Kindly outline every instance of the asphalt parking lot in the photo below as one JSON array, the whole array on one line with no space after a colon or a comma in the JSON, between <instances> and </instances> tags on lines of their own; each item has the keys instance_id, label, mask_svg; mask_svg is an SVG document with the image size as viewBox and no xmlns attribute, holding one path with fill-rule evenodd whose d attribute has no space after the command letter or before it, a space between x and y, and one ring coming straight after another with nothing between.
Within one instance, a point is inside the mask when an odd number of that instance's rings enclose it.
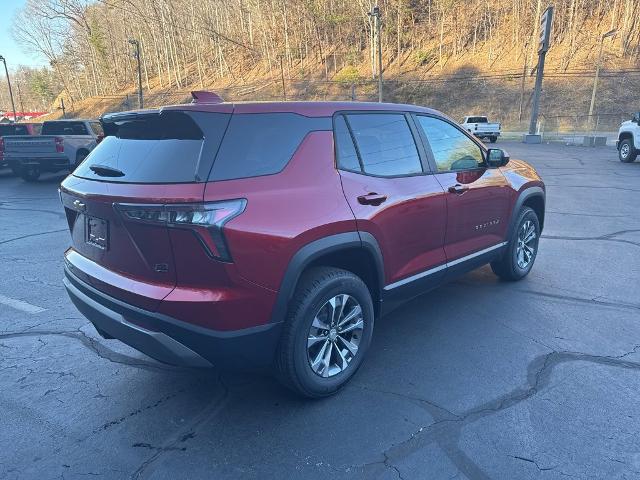
<instances>
[{"instance_id":1,"label":"asphalt parking lot","mask_svg":"<svg viewBox=\"0 0 640 480\"><path fill-rule=\"evenodd\" d=\"M531 146L501 142L513 157L531 161L547 183L547 217L536 265L526 280L513 284L499 282L487 266L423 296L378 321L368 359L354 380L335 397L319 401L300 400L266 377L174 368L162 365L116 341L102 339L71 304L62 285L62 255L70 241L65 219L57 195L60 174L32 184L0 173L0 479L107 478L226 478L538 479L640 479L640 163L620 164L613 147L593 149L558 145Z\"/></svg>"}]
</instances>

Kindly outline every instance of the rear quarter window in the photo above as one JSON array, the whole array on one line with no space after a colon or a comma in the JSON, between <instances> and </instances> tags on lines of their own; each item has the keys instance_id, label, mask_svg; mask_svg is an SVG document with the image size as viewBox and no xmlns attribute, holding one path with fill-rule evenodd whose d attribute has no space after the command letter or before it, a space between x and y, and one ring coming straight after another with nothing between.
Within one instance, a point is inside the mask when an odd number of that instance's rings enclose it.
<instances>
[{"instance_id":1,"label":"rear quarter window","mask_svg":"<svg viewBox=\"0 0 640 480\"><path fill-rule=\"evenodd\" d=\"M309 132L319 130L332 130L331 119L327 117L312 118L292 113L257 113L253 114L233 114L213 166L209 179L213 181L237 179L275 174L284 169L299 146Z\"/></svg>"}]
</instances>

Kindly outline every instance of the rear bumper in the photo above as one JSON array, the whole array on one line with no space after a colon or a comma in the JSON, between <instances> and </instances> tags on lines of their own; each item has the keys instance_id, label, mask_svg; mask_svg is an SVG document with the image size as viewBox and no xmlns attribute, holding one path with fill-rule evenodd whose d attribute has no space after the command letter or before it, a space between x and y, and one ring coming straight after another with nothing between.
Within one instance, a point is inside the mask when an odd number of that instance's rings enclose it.
<instances>
[{"instance_id":1,"label":"rear bumper","mask_svg":"<svg viewBox=\"0 0 640 480\"><path fill-rule=\"evenodd\" d=\"M500 132L471 132L476 136L481 138L488 137L494 137L492 136L498 137L501 135Z\"/></svg>"},{"instance_id":2,"label":"rear bumper","mask_svg":"<svg viewBox=\"0 0 640 480\"><path fill-rule=\"evenodd\" d=\"M13 168L17 168L31 166L37 166L43 171L53 171L53 172L71 168L71 163L68 157L64 156L59 156L55 157L47 157L37 158L17 157L19 158L5 157L4 161Z\"/></svg>"},{"instance_id":3,"label":"rear bumper","mask_svg":"<svg viewBox=\"0 0 640 480\"><path fill-rule=\"evenodd\" d=\"M148 311L113 298L99 291L79 279L65 267L64 284L71 299L80 312L92 323L101 334L117 339L161 362L173 365L195 367L208 367L212 366L248 370L256 370L268 367L272 364L281 329L282 323L273 323L236 331L217 331L189 324L162 314Z\"/></svg>"}]
</instances>

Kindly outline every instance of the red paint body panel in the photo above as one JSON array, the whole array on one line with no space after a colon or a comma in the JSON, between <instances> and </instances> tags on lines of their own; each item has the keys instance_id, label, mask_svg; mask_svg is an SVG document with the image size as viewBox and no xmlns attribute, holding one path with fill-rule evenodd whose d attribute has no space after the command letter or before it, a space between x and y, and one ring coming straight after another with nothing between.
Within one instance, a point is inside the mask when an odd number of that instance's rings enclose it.
<instances>
[{"instance_id":1,"label":"red paint body panel","mask_svg":"<svg viewBox=\"0 0 640 480\"><path fill-rule=\"evenodd\" d=\"M240 274L249 280L274 290L278 290L286 268L292 256L303 246L312 241L329 235L356 230L355 219L344 198L339 175L334 166L332 133L327 131L309 133L301 144L284 170L279 174L251 178L208 183L205 192L205 201L211 201L242 197L247 199L246 211L225 225L225 234L236 266Z\"/></svg>"},{"instance_id":2,"label":"red paint body panel","mask_svg":"<svg viewBox=\"0 0 640 480\"><path fill-rule=\"evenodd\" d=\"M448 262L504 241L509 222L510 206L510 189L507 180L499 169L479 169L461 172L449 172L434 175L447 193L447 231L444 244ZM448 192L449 186L462 185L469 189L461 194Z\"/></svg>"},{"instance_id":3,"label":"red paint body panel","mask_svg":"<svg viewBox=\"0 0 640 480\"><path fill-rule=\"evenodd\" d=\"M446 226L446 208L444 191L433 175L424 175L394 178L383 178L367 176L350 172L341 172L345 195L357 219L358 229L372 234L377 240L382 251L385 267L385 282L389 284L404 278L445 263L444 241ZM360 204L356 197L373 192L384 195L388 199L378 206Z\"/></svg>"}]
</instances>

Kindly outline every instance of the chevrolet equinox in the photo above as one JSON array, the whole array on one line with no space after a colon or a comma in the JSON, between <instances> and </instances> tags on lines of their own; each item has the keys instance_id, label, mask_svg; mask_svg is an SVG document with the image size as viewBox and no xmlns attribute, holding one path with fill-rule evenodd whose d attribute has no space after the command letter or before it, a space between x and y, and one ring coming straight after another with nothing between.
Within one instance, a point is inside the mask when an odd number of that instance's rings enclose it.
<instances>
[{"instance_id":1,"label":"chevrolet equinox","mask_svg":"<svg viewBox=\"0 0 640 480\"><path fill-rule=\"evenodd\" d=\"M370 346L375 319L402 302L487 263L501 279L513 281L527 276L535 260L545 212L545 187L535 170L523 161L510 159L503 150L488 148L438 111L411 105L345 102L224 103L208 92L194 92L194 103L157 109L110 114L101 117L105 138L61 185L60 192L73 243L65 254L65 286L74 304L104 338L116 338L160 361L176 365L207 367L214 366L272 370L283 384L307 397L332 395L357 372Z\"/></svg>"}]
</instances>

